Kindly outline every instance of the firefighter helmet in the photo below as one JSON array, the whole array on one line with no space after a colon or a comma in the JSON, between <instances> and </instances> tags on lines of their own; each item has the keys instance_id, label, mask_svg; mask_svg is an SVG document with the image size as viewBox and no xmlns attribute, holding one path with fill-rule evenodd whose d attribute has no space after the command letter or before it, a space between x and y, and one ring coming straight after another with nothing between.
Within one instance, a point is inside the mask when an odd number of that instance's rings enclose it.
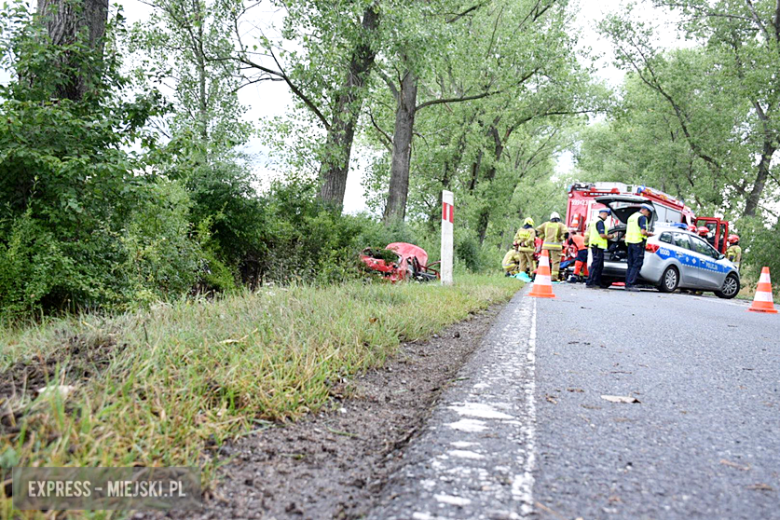
<instances>
[{"instance_id":1,"label":"firefighter helmet","mask_svg":"<svg viewBox=\"0 0 780 520\"><path fill-rule=\"evenodd\" d=\"M738 244L740 240L738 235L732 234L728 236L728 242L731 244Z\"/></svg>"},{"instance_id":2,"label":"firefighter helmet","mask_svg":"<svg viewBox=\"0 0 780 520\"><path fill-rule=\"evenodd\" d=\"M550 220L552 221L558 219L556 220L560 220L560 215L556 212L552 212L550 216Z\"/></svg>"},{"instance_id":3,"label":"firefighter helmet","mask_svg":"<svg viewBox=\"0 0 780 520\"><path fill-rule=\"evenodd\" d=\"M701 236L705 236L709 234L709 229L705 226L701 226L697 228L697 233Z\"/></svg>"},{"instance_id":4,"label":"firefighter helmet","mask_svg":"<svg viewBox=\"0 0 780 520\"><path fill-rule=\"evenodd\" d=\"M695 225L691 224L690 223L687 227L688 231L693 232L691 233L696 233L697 231L697 229Z\"/></svg>"},{"instance_id":5,"label":"firefighter helmet","mask_svg":"<svg viewBox=\"0 0 780 520\"><path fill-rule=\"evenodd\" d=\"M529 225L533 227L534 225L534 220L530 217L529 217L524 220L524 225Z\"/></svg>"}]
</instances>

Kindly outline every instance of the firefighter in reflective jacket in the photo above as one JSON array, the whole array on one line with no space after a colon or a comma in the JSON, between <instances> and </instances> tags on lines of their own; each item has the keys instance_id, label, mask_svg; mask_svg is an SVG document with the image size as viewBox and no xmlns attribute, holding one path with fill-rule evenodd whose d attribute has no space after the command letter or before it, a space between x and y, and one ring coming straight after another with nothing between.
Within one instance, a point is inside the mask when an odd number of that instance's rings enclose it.
<instances>
[{"instance_id":1,"label":"firefighter in reflective jacket","mask_svg":"<svg viewBox=\"0 0 780 520\"><path fill-rule=\"evenodd\" d=\"M739 271L741 262L742 254L742 250L739 244L739 236L731 234L728 238L729 246L726 253L728 260L735 264L737 271Z\"/></svg>"},{"instance_id":2,"label":"firefighter in reflective jacket","mask_svg":"<svg viewBox=\"0 0 780 520\"><path fill-rule=\"evenodd\" d=\"M649 232L649 220L653 211L653 207L648 204L642 204L639 211L632 214L628 219L625 240L628 250L628 262L625 286L625 290L635 292L639 290L635 285L642 267L644 259L645 243L647 238L653 236L653 233Z\"/></svg>"},{"instance_id":3,"label":"firefighter in reflective jacket","mask_svg":"<svg viewBox=\"0 0 780 520\"><path fill-rule=\"evenodd\" d=\"M592 258L589 275L586 284L586 288L600 288L602 283L601 278L604 266L604 256L608 246L608 240L615 237L607 233L606 220L611 212L608 208L603 208L599 210L598 216L590 225L588 231L588 242L590 247Z\"/></svg>"},{"instance_id":4,"label":"firefighter in reflective jacket","mask_svg":"<svg viewBox=\"0 0 780 520\"><path fill-rule=\"evenodd\" d=\"M517 232L514 238L514 242L518 252L520 259L519 271L527 273L530 277L535 269L533 254L535 250L535 243L536 233L534 227L534 221L531 217L525 219L523 226Z\"/></svg>"},{"instance_id":5,"label":"firefighter in reflective jacket","mask_svg":"<svg viewBox=\"0 0 780 520\"><path fill-rule=\"evenodd\" d=\"M513 276L519 273L520 258L520 254L513 246L506 254L502 262L503 269L505 270L505 276Z\"/></svg>"},{"instance_id":6,"label":"firefighter in reflective jacket","mask_svg":"<svg viewBox=\"0 0 780 520\"><path fill-rule=\"evenodd\" d=\"M584 236L579 234L575 231L571 231L567 243L572 251L574 259L574 270L572 275L568 280L569 283L583 282L589 274L587 263L587 257L588 253Z\"/></svg>"},{"instance_id":7,"label":"firefighter in reflective jacket","mask_svg":"<svg viewBox=\"0 0 780 520\"><path fill-rule=\"evenodd\" d=\"M537 235L544 240L542 250L548 250L550 256L551 274L553 280L558 280L562 253L562 245L564 240L564 236L567 232L566 226L561 221L560 216L557 212L553 212L550 217L550 221L546 222L536 229Z\"/></svg>"}]
</instances>

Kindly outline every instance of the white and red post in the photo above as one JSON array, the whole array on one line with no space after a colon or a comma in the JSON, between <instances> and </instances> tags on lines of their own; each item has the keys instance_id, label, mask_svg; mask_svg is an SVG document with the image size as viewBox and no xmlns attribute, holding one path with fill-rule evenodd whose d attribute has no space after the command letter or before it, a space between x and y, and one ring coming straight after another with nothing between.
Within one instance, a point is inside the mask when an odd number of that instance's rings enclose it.
<instances>
[{"instance_id":1,"label":"white and red post","mask_svg":"<svg viewBox=\"0 0 780 520\"><path fill-rule=\"evenodd\" d=\"M453 237L454 207L454 196L452 192L446 190L442 192L442 212L441 235L441 270L440 272L442 285L452 285L453 281L453 249L454 241Z\"/></svg>"}]
</instances>

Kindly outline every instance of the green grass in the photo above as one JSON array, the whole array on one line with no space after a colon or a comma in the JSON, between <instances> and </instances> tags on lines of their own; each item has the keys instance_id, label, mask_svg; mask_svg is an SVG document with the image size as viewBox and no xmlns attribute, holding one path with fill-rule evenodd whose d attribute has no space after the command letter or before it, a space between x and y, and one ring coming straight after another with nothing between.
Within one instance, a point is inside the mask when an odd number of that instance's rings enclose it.
<instances>
[{"instance_id":1,"label":"green grass","mask_svg":"<svg viewBox=\"0 0 780 520\"><path fill-rule=\"evenodd\" d=\"M401 341L425 338L473 312L507 300L521 285L517 280L500 277L462 276L453 288L433 284L352 284L318 289L306 287L274 288L212 301L186 301L170 305L160 305L147 312L104 317L89 315L54 321L26 329L0 329L0 368L4 371L21 359L31 363L53 357L60 361L54 382L77 385L77 390L64 401L55 393L39 403L17 397L2 404L3 409L28 410L15 434L0 428L0 466L143 466L199 465L210 483L215 464L203 453L264 421L287 421L324 406L330 388L338 379L378 365L395 352ZM82 357L87 350L103 365L97 374L72 384L65 373L82 362L74 351L74 344ZM6 517L11 514L10 499L1 504Z\"/></svg>"}]
</instances>

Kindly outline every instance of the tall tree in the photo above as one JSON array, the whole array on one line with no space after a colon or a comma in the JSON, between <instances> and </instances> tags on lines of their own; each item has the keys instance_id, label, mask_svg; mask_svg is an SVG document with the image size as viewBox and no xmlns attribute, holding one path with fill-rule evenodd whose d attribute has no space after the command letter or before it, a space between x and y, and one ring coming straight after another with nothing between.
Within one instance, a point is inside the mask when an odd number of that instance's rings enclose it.
<instances>
[{"instance_id":1,"label":"tall tree","mask_svg":"<svg viewBox=\"0 0 780 520\"><path fill-rule=\"evenodd\" d=\"M354 138L366 90L365 86L373 68L378 46L378 31L385 3L394 4L388 0L345 0L327 1L317 0L269 1L285 10L281 28L264 28L250 20L252 9L263 3L246 0L235 0L231 18L235 48L232 56L240 65L247 80L253 82L268 80L284 82L300 106L307 110L324 135L318 145L320 199L338 209L342 208Z\"/></svg>"},{"instance_id":2,"label":"tall tree","mask_svg":"<svg viewBox=\"0 0 780 520\"><path fill-rule=\"evenodd\" d=\"M94 81L101 68L102 54L108 18L108 0L38 0L38 13L42 20L51 43L57 46L70 45L79 40L97 52L92 55L94 60L76 60L76 54L64 55L60 63L61 72L66 79L59 84L56 94L59 98L77 101L82 99L93 86Z\"/></svg>"},{"instance_id":3,"label":"tall tree","mask_svg":"<svg viewBox=\"0 0 780 520\"><path fill-rule=\"evenodd\" d=\"M376 3L372 3L367 6L362 18L361 29L342 86L337 90L332 119L329 126L322 164L320 171L320 185L319 196L322 201L340 209L343 204L349 170L350 159L358 118L365 94L367 78L373 68L376 55L376 45L371 41L379 25L380 17Z\"/></svg>"},{"instance_id":4,"label":"tall tree","mask_svg":"<svg viewBox=\"0 0 780 520\"><path fill-rule=\"evenodd\" d=\"M743 2L692 0L657 0L656 5L669 7L680 15L680 28L702 43L702 55L712 66L703 77L687 75L684 59L670 60L652 44L652 27L642 26L633 20L630 12L610 18L602 24L602 31L613 39L620 64L636 73L645 86L657 94L662 103L671 109L682 138L699 161L704 163L732 200L739 200L745 216L756 216L768 182L774 180L776 189L780 185L772 171L773 158L779 146L780 128L780 79L776 73L780 68L780 20L777 14L778 3L773 0L747 0ZM692 115L696 109L702 87L727 95L731 101L723 108L738 107L742 111L732 123L728 134L722 134L719 141L706 138L713 128L708 123L694 120ZM735 165L729 152L734 135L740 135L740 146L756 157L754 164ZM712 111L715 121L718 114Z\"/></svg>"}]
</instances>

